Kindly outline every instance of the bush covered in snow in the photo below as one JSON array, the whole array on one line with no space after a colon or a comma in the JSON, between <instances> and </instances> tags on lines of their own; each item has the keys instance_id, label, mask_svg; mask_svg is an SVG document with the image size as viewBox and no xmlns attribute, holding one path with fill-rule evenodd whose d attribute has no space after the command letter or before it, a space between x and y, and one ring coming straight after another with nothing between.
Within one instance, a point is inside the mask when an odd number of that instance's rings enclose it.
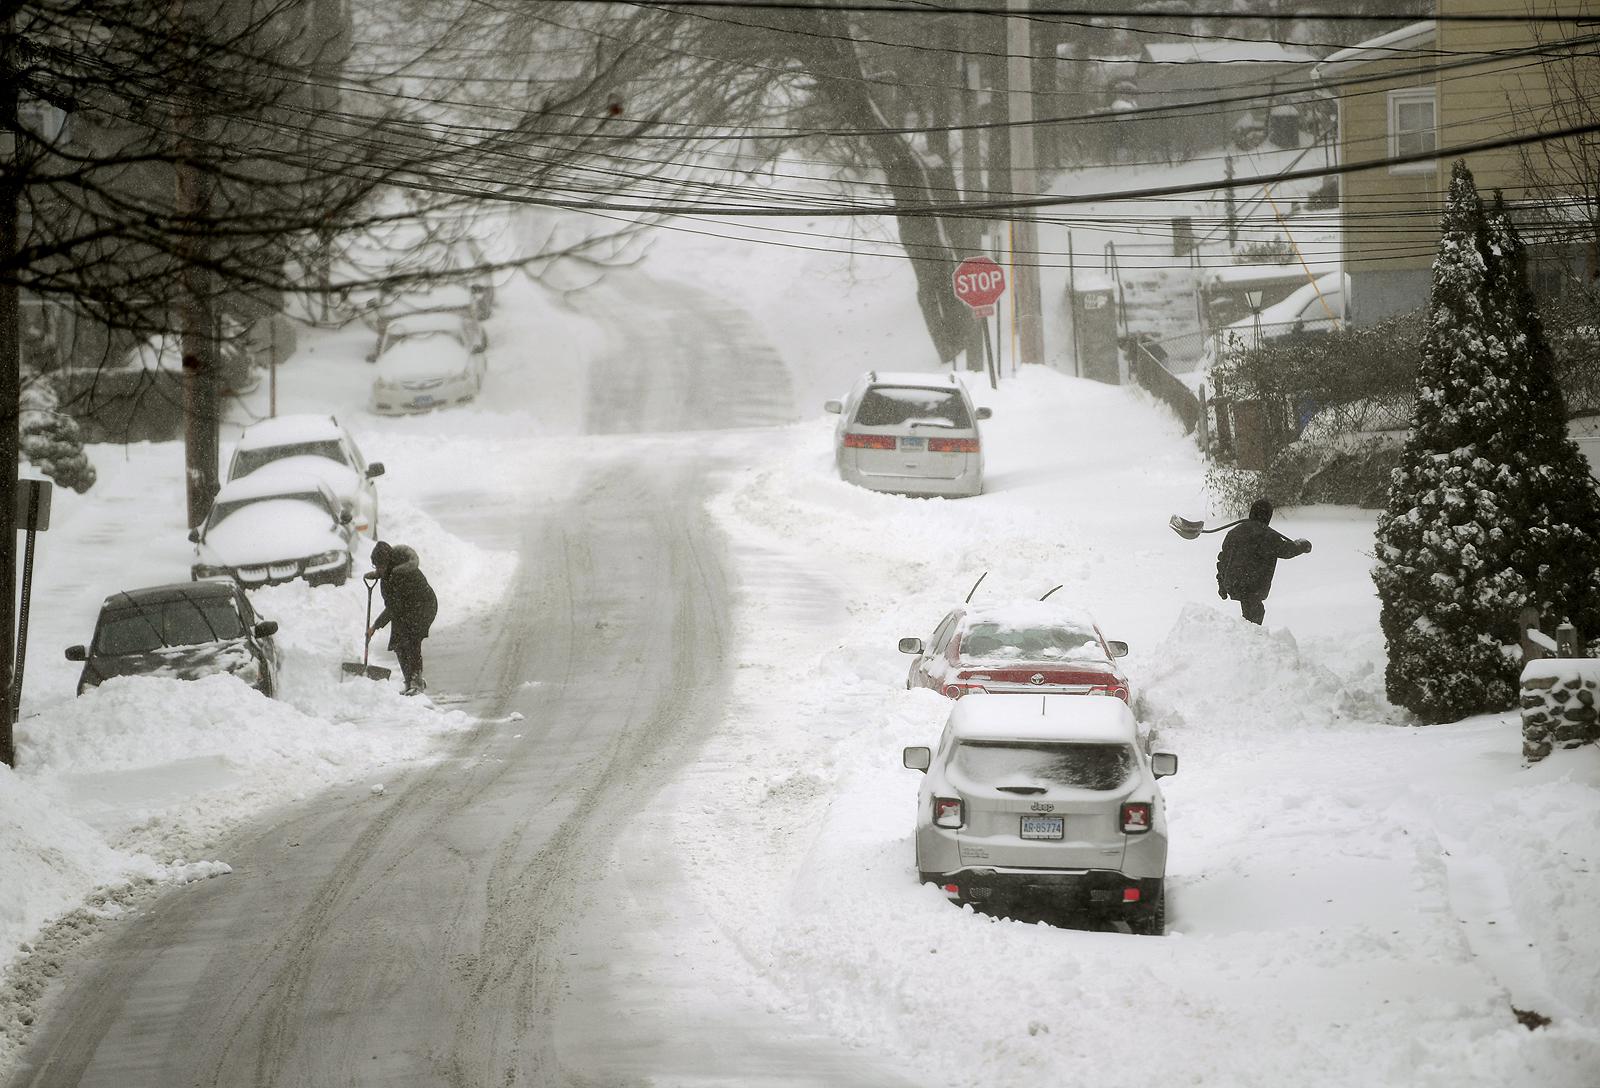
<instances>
[{"instance_id":1,"label":"bush covered in snow","mask_svg":"<svg viewBox=\"0 0 1600 1088\"><path fill-rule=\"evenodd\" d=\"M22 391L20 406L20 439L22 456L37 470L58 484L80 493L87 491L95 483L96 473L83 450L83 441L77 422L59 410L58 398L52 389L43 383L34 381Z\"/></svg>"},{"instance_id":2,"label":"bush covered in snow","mask_svg":"<svg viewBox=\"0 0 1600 1088\"><path fill-rule=\"evenodd\" d=\"M1516 701L1516 666L1500 646L1514 640L1516 614L1527 603L1593 631L1600 614L1600 507L1579 450L1567 436L1563 398L1555 380L1553 360L1527 282L1523 248L1502 210L1486 210L1465 163L1457 162L1443 219L1417 384L1415 418L1377 528L1376 584L1382 605L1380 620L1388 644L1387 697L1428 722L1452 721L1479 711L1507 709Z\"/></svg>"}]
</instances>

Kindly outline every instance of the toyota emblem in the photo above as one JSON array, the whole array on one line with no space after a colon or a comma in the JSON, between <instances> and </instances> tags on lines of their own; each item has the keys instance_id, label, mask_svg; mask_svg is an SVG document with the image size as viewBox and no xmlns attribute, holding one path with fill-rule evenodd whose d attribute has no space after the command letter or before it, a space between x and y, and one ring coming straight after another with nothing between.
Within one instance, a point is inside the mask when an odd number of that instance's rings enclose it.
<instances>
[{"instance_id":1,"label":"toyota emblem","mask_svg":"<svg viewBox=\"0 0 1600 1088\"><path fill-rule=\"evenodd\" d=\"M1036 673L1029 677L1029 682L1034 685L1041 685L1045 682L1046 678L1042 673Z\"/></svg>"}]
</instances>

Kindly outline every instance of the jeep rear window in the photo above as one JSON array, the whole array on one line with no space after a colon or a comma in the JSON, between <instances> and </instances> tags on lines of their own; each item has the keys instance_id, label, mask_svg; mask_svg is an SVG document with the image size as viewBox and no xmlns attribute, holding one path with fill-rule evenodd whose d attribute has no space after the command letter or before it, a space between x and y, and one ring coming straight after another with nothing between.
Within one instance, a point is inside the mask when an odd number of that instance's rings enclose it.
<instances>
[{"instance_id":1,"label":"jeep rear window","mask_svg":"<svg viewBox=\"0 0 1600 1088\"><path fill-rule=\"evenodd\" d=\"M954 766L969 780L991 786L1057 785L1090 790L1112 790L1126 782L1138 764L1131 746L1115 744L985 741L962 741L955 752Z\"/></svg>"},{"instance_id":2,"label":"jeep rear window","mask_svg":"<svg viewBox=\"0 0 1600 1088\"><path fill-rule=\"evenodd\" d=\"M876 386L867 390L855 414L855 423L864 426L899 426L914 423L953 428L971 428L971 420L958 390L912 387Z\"/></svg>"}]
</instances>

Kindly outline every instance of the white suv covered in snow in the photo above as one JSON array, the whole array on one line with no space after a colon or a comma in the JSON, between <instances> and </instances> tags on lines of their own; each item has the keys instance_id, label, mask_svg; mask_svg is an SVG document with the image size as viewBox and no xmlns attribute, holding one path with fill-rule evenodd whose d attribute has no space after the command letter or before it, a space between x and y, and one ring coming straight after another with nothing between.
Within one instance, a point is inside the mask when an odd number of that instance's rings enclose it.
<instances>
[{"instance_id":1,"label":"white suv covered in snow","mask_svg":"<svg viewBox=\"0 0 1600 1088\"><path fill-rule=\"evenodd\" d=\"M956 702L937 748L907 747L902 754L905 767L927 772L919 793L915 856L921 880L941 886L952 899L998 905L1030 900L1121 918L1137 933L1162 934L1165 924L1164 881L1167 853L1167 818L1157 779L1177 772L1177 756L1167 753L1145 754L1132 713L1122 700L1069 695L975 694Z\"/></svg>"},{"instance_id":2,"label":"white suv covered in snow","mask_svg":"<svg viewBox=\"0 0 1600 1088\"><path fill-rule=\"evenodd\" d=\"M965 387L953 373L869 373L858 380L844 401L826 401L825 410L841 416L836 432L836 459L841 479L868 489L920 496L972 497L983 491L983 456L977 422L991 417L989 408L975 408Z\"/></svg>"}]
</instances>

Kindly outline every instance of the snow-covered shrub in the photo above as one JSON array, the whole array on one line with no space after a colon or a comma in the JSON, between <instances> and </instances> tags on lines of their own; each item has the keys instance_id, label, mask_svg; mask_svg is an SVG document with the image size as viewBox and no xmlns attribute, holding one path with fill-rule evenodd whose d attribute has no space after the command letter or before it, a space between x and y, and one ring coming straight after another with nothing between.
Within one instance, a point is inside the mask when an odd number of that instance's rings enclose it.
<instances>
[{"instance_id":1,"label":"snow-covered shrub","mask_svg":"<svg viewBox=\"0 0 1600 1088\"><path fill-rule=\"evenodd\" d=\"M1443 219L1416 388L1415 416L1377 528L1376 582L1388 652L1386 683L1388 699L1432 723L1515 705L1516 663L1500 647L1513 639L1517 611L1531 602L1549 617L1569 619L1589 631L1600 618L1600 503L1590 485L1586 464L1566 433L1565 409L1535 304L1529 291L1521 243L1503 212L1486 210L1465 163L1456 163Z\"/></svg>"},{"instance_id":2,"label":"snow-covered shrub","mask_svg":"<svg viewBox=\"0 0 1600 1088\"><path fill-rule=\"evenodd\" d=\"M96 472L83 450L83 441L77 422L60 410L56 393L44 382L32 382L23 389L20 402L20 440L22 457L37 470L58 484L80 493L87 491L95 482Z\"/></svg>"}]
</instances>

